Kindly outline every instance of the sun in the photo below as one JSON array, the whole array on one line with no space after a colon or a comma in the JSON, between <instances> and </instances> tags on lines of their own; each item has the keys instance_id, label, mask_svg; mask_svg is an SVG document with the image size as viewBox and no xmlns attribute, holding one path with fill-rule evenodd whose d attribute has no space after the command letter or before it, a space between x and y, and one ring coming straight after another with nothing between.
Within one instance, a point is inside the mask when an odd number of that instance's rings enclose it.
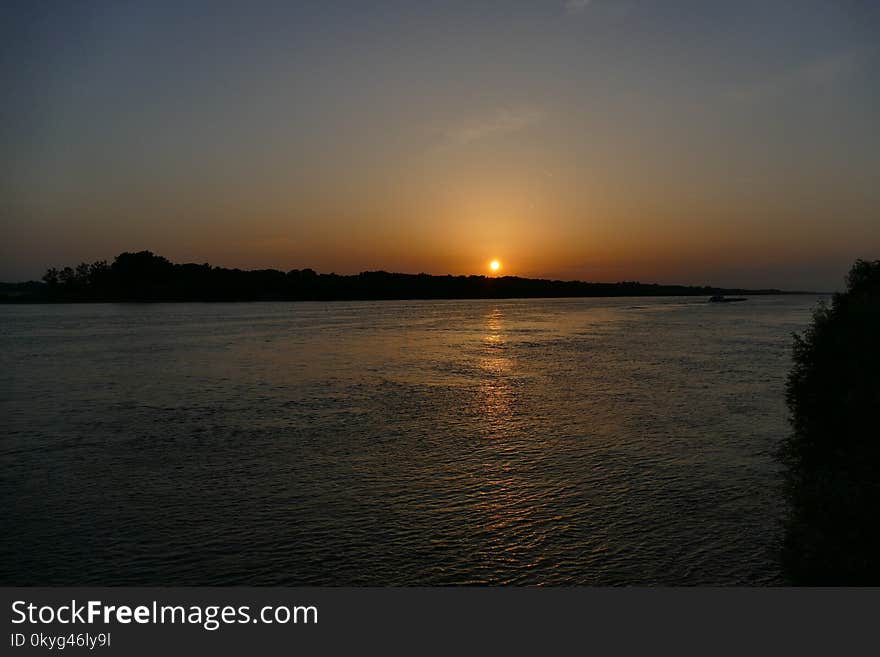
<instances>
[{"instance_id":1,"label":"sun","mask_svg":"<svg viewBox=\"0 0 880 657\"><path fill-rule=\"evenodd\" d=\"M489 267L492 272L498 272L501 268L501 264L499 260L495 259L489 263Z\"/></svg>"}]
</instances>

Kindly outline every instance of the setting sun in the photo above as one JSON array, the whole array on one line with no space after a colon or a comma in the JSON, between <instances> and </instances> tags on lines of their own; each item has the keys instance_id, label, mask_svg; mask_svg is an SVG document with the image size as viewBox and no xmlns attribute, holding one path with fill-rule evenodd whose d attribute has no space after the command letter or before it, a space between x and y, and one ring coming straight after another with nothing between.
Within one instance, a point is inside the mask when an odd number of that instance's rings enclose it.
<instances>
[{"instance_id":1,"label":"setting sun","mask_svg":"<svg viewBox=\"0 0 880 657\"><path fill-rule=\"evenodd\" d=\"M499 271L501 267L501 262L496 259L497 260L493 260L489 263L489 267L491 271L495 272Z\"/></svg>"}]
</instances>

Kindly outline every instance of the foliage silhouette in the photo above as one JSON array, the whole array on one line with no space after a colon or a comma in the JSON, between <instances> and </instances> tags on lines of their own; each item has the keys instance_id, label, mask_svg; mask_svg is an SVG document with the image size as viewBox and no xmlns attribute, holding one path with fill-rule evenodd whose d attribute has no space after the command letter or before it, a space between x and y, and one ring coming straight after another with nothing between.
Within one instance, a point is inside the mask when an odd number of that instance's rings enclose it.
<instances>
[{"instance_id":1,"label":"foliage silhouette","mask_svg":"<svg viewBox=\"0 0 880 657\"><path fill-rule=\"evenodd\" d=\"M789 508L782 550L783 569L791 583L809 585L880 585L880 525L876 516L880 505L880 437L879 428L880 394L880 261L869 262L858 260L847 276L847 291L834 295L831 305L819 304L811 325L802 337L794 335L793 364L787 383L787 401L791 414L792 433L783 443L780 456L785 467L786 494Z\"/></svg>"},{"instance_id":2,"label":"foliage silhouette","mask_svg":"<svg viewBox=\"0 0 880 657\"><path fill-rule=\"evenodd\" d=\"M41 283L0 285L0 301L14 302L137 301L222 301L398 299L514 298L561 297L708 295L727 294L773 294L780 290L749 290L708 287L647 284L637 282L593 283L512 277L463 276L391 273L383 271L363 272L356 275L319 274L309 268L285 272L270 269L249 271L214 267L207 264L176 264L148 251L119 254L110 266L104 261L47 271Z\"/></svg>"}]
</instances>

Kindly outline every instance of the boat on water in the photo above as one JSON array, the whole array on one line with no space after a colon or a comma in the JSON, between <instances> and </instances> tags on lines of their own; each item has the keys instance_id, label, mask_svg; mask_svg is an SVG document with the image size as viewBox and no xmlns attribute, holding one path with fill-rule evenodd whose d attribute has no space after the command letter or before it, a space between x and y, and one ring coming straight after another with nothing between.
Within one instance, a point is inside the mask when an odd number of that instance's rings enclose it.
<instances>
[{"instance_id":1,"label":"boat on water","mask_svg":"<svg viewBox=\"0 0 880 657\"><path fill-rule=\"evenodd\" d=\"M727 297L723 295L715 295L711 297L707 300L711 303L727 303L745 301L748 299L744 297Z\"/></svg>"}]
</instances>

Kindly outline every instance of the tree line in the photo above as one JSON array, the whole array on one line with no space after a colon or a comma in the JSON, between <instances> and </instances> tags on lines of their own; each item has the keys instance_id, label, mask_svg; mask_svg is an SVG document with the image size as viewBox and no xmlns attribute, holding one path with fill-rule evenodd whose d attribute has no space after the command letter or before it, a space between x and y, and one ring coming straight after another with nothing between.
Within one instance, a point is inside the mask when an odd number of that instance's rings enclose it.
<instances>
[{"instance_id":1,"label":"tree line","mask_svg":"<svg viewBox=\"0 0 880 657\"><path fill-rule=\"evenodd\" d=\"M49 268L41 282L6 285L0 292L2 300L25 302L48 301L61 302L104 301L223 301L497 298L705 295L726 294L773 294L780 290L750 290L695 286L648 284L632 281L612 283L595 283L524 278L512 276L496 277L389 273L385 271L363 272L355 275L321 274L311 269L295 269L285 272L273 269L250 270L232 269L202 264L177 264L149 251L122 253L111 262L80 263L77 267Z\"/></svg>"}]
</instances>

